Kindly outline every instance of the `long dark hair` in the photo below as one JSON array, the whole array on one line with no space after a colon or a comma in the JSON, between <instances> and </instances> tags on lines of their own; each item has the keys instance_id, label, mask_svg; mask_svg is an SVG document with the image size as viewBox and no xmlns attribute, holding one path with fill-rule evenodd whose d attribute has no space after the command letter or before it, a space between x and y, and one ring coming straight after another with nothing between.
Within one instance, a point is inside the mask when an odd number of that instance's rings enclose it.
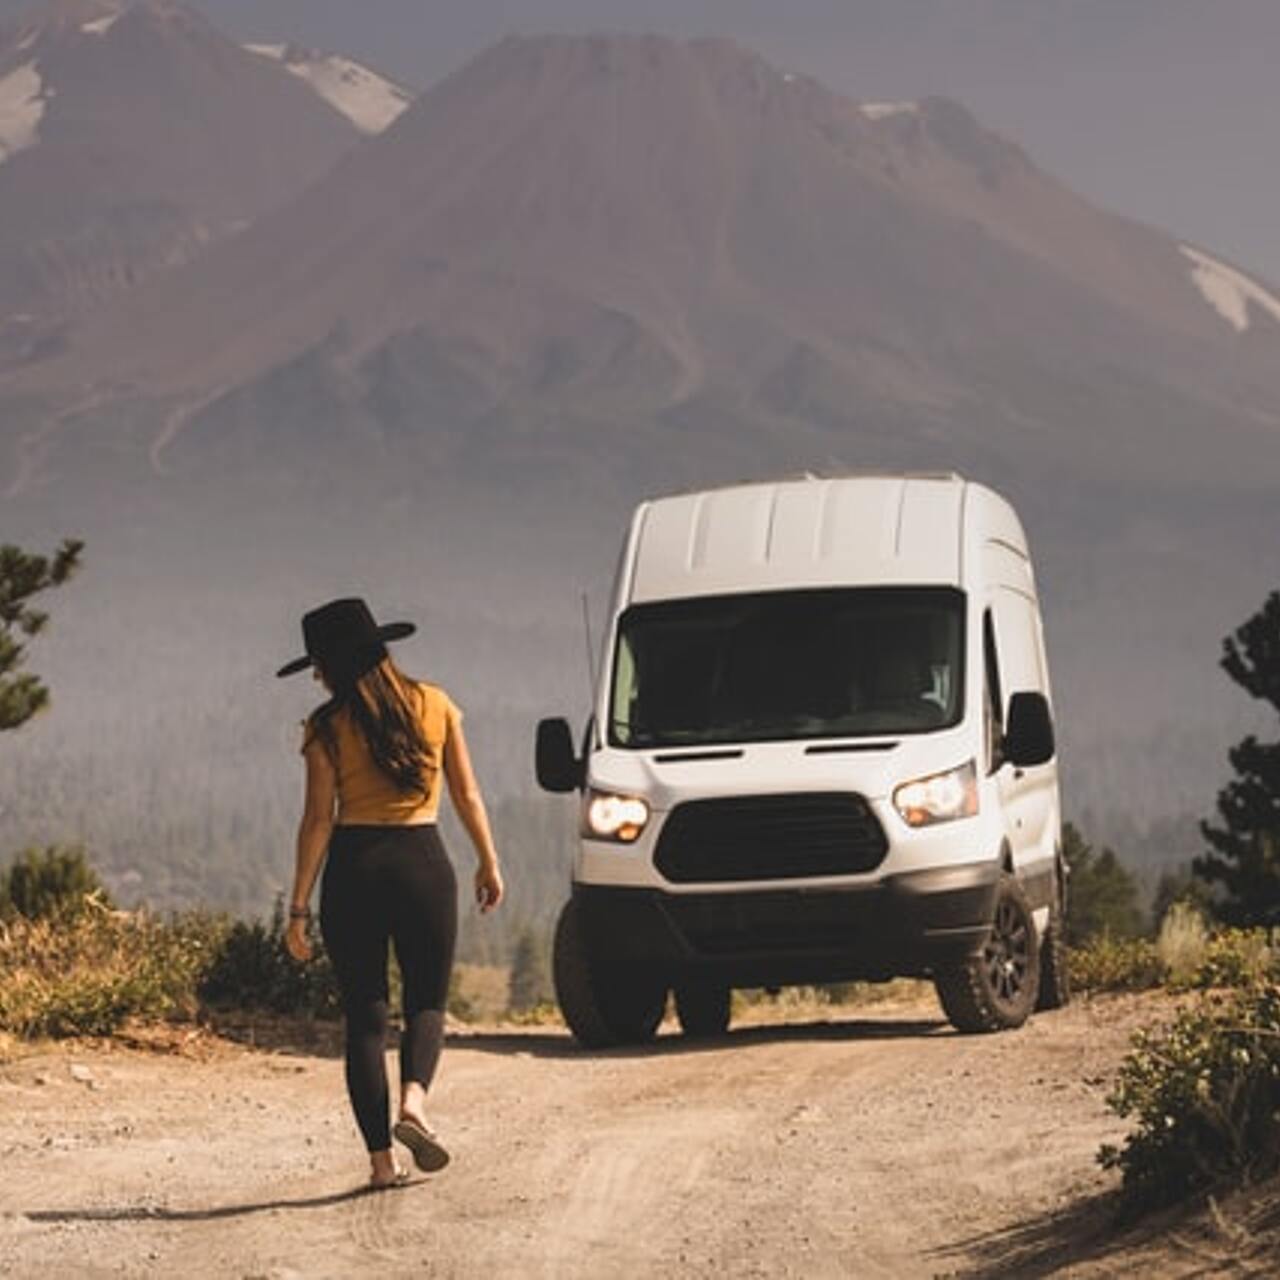
<instances>
[{"instance_id":1,"label":"long dark hair","mask_svg":"<svg viewBox=\"0 0 1280 1280\"><path fill-rule=\"evenodd\" d=\"M332 698L312 713L308 730L317 734L331 758L336 760L337 744L332 719L344 706L349 709L377 767L404 793L420 792L426 796L437 765L423 732L421 720L410 689L411 682L389 655L352 682L334 684L331 677Z\"/></svg>"}]
</instances>

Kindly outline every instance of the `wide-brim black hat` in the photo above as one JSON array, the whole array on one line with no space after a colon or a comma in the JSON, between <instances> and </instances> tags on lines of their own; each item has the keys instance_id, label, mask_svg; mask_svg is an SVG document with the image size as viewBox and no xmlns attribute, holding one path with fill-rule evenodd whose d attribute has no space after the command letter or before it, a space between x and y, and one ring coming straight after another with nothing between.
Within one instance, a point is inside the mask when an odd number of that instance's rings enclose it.
<instances>
[{"instance_id":1,"label":"wide-brim black hat","mask_svg":"<svg viewBox=\"0 0 1280 1280\"><path fill-rule=\"evenodd\" d=\"M408 621L378 625L363 598L341 598L329 602L305 614L301 621L306 655L286 663L277 672L278 677L287 676L318 664L329 677L340 681L355 679L369 671L386 656L385 643L405 638L415 632L416 626Z\"/></svg>"}]
</instances>

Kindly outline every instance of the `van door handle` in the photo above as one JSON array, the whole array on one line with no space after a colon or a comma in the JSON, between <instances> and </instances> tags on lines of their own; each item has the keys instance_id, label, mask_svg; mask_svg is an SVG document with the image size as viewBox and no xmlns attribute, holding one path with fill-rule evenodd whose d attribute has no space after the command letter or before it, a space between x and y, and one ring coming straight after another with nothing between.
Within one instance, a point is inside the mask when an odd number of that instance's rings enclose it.
<instances>
[{"instance_id":1,"label":"van door handle","mask_svg":"<svg viewBox=\"0 0 1280 1280\"><path fill-rule=\"evenodd\" d=\"M1020 780L1025 776L1025 770L1020 767L1015 767L1013 774L1013 778L1015 781Z\"/></svg>"}]
</instances>

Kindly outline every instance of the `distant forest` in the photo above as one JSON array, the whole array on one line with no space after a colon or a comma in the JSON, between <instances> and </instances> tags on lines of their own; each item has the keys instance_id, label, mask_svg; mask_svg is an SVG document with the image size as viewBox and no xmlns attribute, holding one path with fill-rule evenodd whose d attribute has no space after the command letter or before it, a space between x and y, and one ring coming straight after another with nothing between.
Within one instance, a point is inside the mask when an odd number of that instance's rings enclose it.
<instances>
[{"instance_id":1,"label":"distant forest","mask_svg":"<svg viewBox=\"0 0 1280 1280\"><path fill-rule=\"evenodd\" d=\"M0 864L35 840L83 844L119 901L165 908L199 904L262 917L289 883L303 780L296 721L265 722L261 705L241 698L195 715L189 706L120 720L102 751L87 751L49 725L32 725L21 752L0 741L8 754L0 824ZM466 682L449 684L467 706L467 728L508 879L509 899L501 911L482 920L468 905L474 863L468 840L444 805L443 830L458 873L463 906L460 954L465 960L506 963L522 933L530 929L545 942L568 890L576 832L576 800L540 793L532 781L534 709L521 713L466 697ZM1211 789L1203 810L1183 809L1158 818L1073 805L1068 784L1066 815L1095 846L1112 846L1149 901L1163 872L1183 866L1203 848L1196 821L1210 812ZM572 698L562 706L548 705L539 712L575 711Z\"/></svg>"},{"instance_id":2,"label":"distant forest","mask_svg":"<svg viewBox=\"0 0 1280 1280\"><path fill-rule=\"evenodd\" d=\"M76 582L48 601L52 624L31 650L30 664L51 686L53 708L0 741L0 864L34 844L81 843L119 901L163 908L202 905L262 917L289 884L303 783L299 722L321 695L305 675L276 681L273 668L297 652L300 608L333 593L334 583L380 582L374 608L387 620L402 616L418 621L420 634L396 648L407 672L445 685L465 710L469 741L491 813L511 893L504 910L482 920L466 906L473 855L446 810L445 833L463 889L461 956L472 961L504 961L529 927L545 939L568 891L576 828L576 801L539 793L532 777L534 727L539 716L561 714L580 727L589 704L580 598L572 591L471 573L486 591L466 593L469 566L435 564L373 575L362 563L291 583L290 595L204 576L198 596L187 577L169 583L149 573L122 582L122 557L96 560L91 539L87 566ZM1095 847L1111 846L1149 897L1163 871L1182 866L1204 849L1197 828L1228 773L1226 747L1252 728L1251 709L1216 667L1218 639L1245 616L1214 621L1193 655L1129 643L1131 658L1100 683L1088 665L1099 634L1114 636L1124 658L1123 598L1100 594L1083 609L1062 592L1049 595L1047 632L1062 741L1064 814ZM611 544L586 557L598 568L592 607L599 643L605 582L616 548ZM195 547L174 562L200 563ZM570 582L593 579L566 569Z\"/></svg>"}]
</instances>

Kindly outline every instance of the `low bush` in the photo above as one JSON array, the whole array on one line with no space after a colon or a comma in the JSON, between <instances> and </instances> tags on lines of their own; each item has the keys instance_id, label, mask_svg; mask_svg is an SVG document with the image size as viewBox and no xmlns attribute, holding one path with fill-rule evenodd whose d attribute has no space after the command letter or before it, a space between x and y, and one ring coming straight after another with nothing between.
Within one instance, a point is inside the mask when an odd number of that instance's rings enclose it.
<instances>
[{"instance_id":1,"label":"low bush","mask_svg":"<svg viewBox=\"0 0 1280 1280\"><path fill-rule=\"evenodd\" d=\"M1167 969L1154 943L1147 939L1115 938L1105 934L1094 938L1083 946L1068 951L1069 978L1073 989L1084 992L1145 990L1161 986L1166 979Z\"/></svg>"},{"instance_id":2,"label":"low bush","mask_svg":"<svg viewBox=\"0 0 1280 1280\"><path fill-rule=\"evenodd\" d=\"M1265 982L1237 991L1210 993L1177 1014L1171 1026L1144 1029L1135 1036L1133 1048L1124 1061L1108 1104L1120 1117L1136 1116L1137 1128L1121 1148L1106 1145L1098 1155L1105 1167L1121 1169L1124 1187L1133 1200L1146 1205L1167 1203L1231 1177L1268 1174L1280 1166L1280 984Z\"/></svg>"},{"instance_id":3,"label":"low bush","mask_svg":"<svg viewBox=\"0 0 1280 1280\"><path fill-rule=\"evenodd\" d=\"M1201 988L1244 987L1256 985L1269 979L1280 979L1280 930L1227 928L1209 936L1204 956L1194 978L1194 985Z\"/></svg>"},{"instance_id":4,"label":"low bush","mask_svg":"<svg viewBox=\"0 0 1280 1280\"><path fill-rule=\"evenodd\" d=\"M1263 930L1221 929L1211 933L1194 908L1175 905L1165 918L1157 940L1118 939L1105 935L1090 940L1086 945L1069 951L1068 958L1072 986L1079 991L1134 991L1166 986L1174 990L1244 988L1269 979L1280 980L1280 933Z\"/></svg>"},{"instance_id":5,"label":"low bush","mask_svg":"<svg viewBox=\"0 0 1280 1280\"><path fill-rule=\"evenodd\" d=\"M215 1008L229 1008L330 1018L340 1014L340 997L333 968L325 952L314 921L308 921L308 937L313 949L313 959L303 966L294 961L285 948L284 937L287 925L282 898L277 900L269 923L238 921L229 927L215 955L196 983L196 993L202 1002Z\"/></svg>"}]
</instances>

